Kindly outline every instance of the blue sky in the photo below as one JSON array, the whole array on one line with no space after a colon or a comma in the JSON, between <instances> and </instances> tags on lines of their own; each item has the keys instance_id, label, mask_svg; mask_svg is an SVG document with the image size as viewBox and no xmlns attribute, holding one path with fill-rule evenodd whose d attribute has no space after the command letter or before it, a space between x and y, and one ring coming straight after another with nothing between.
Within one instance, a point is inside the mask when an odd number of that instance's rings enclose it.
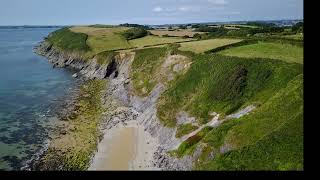
<instances>
[{"instance_id":1,"label":"blue sky","mask_svg":"<svg viewBox=\"0 0 320 180\"><path fill-rule=\"evenodd\" d=\"M303 19L303 0L1 0L0 5L0 25L63 25L98 24L114 24L125 23L154 24L177 23L206 22L232 21L245 20L265 20L288 19Z\"/></svg>"}]
</instances>

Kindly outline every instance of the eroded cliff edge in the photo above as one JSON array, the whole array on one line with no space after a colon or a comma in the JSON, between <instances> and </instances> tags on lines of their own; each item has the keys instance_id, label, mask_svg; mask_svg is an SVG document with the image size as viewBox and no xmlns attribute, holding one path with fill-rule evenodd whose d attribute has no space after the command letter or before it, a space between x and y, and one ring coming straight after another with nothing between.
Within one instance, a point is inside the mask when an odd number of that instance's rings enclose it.
<instances>
[{"instance_id":1,"label":"eroded cliff edge","mask_svg":"<svg viewBox=\"0 0 320 180\"><path fill-rule=\"evenodd\" d=\"M124 127L133 122L144 128L144 132L148 133L149 141L154 147L150 149L151 158L147 158L149 162L138 165L138 162L131 167L133 169L149 169L172 170L192 170L192 162L196 157L186 156L180 159L169 156L167 152L178 146L181 141L175 137L176 128L168 128L163 126L158 119L156 113L156 103L158 98L165 89L165 85L159 82L148 97L139 97L134 94L130 74L130 67L134 59L135 52L119 53L109 64L99 64L95 57L90 60L86 60L75 54L63 52L53 47L50 43L43 41L34 49L36 53L46 57L51 64L55 67L73 68L79 71L78 73L86 79L104 79L108 82L103 92L102 100L105 111L102 114L99 128L101 133L113 128ZM48 164L38 163L34 169L57 169L64 170L64 164L57 165L55 161L52 165ZM90 154L91 161L86 167L93 163L94 154ZM173 61L169 54L167 61ZM41 162L41 157L38 161ZM102 136L100 134L100 141ZM62 161L60 163L66 163Z\"/></svg>"}]
</instances>

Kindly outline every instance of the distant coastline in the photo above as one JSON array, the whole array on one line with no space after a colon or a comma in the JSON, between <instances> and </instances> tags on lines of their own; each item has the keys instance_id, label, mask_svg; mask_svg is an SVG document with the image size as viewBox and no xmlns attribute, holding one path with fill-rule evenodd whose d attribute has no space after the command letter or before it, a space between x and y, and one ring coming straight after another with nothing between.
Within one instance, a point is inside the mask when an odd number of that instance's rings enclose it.
<instances>
[{"instance_id":1,"label":"distant coastline","mask_svg":"<svg viewBox=\"0 0 320 180\"><path fill-rule=\"evenodd\" d=\"M66 26L57 26L59 25L55 26L32 26L28 25L18 26L4 26L0 25L0 29L17 29L28 28L32 29L37 28L61 28Z\"/></svg>"}]
</instances>

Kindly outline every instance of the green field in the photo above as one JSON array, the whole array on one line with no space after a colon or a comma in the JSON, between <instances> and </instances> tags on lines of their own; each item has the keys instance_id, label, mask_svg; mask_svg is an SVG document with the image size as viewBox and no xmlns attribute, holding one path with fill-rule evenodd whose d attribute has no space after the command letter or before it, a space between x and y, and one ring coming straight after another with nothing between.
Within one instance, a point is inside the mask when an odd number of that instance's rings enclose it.
<instances>
[{"instance_id":1,"label":"green field","mask_svg":"<svg viewBox=\"0 0 320 180\"><path fill-rule=\"evenodd\" d=\"M132 40L129 41L129 43L131 46L140 48L142 47L161 44L166 44L179 42L190 41L194 39L189 38L185 39L177 37L167 37L151 36L147 36L145 37Z\"/></svg>"},{"instance_id":2,"label":"green field","mask_svg":"<svg viewBox=\"0 0 320 180\"><path fill-rule=\"evenodd\" d=\"M247 28L258 28L258 26L251 25L237 24L227 24L223 26L232 27Z\"/></svg>"},{"instance_id":3,"label":"green field","mask_svg":"<svg viewBox=\"0 0 320 180\"><path fill-rule=\"evenodd\" d=\"M292 35L285 35L284 38L292 39L297 40L303 40L304 37L303 34L296 34Z\"/></svg>"},{"instance_id":4,"label":"green field","mask_svg":"<svg viewBox=\"0 0 320 180\"><path fill-rule=\"evenodd\" d=\"M104 51L108 51L122 49L138 48L142 48L146 46L151 46L155 45L189 41L194 40L191 38L169 37L150 36L152 35L127 41L121 34L130 28L124 27L100 28L96 27L80 26L70 28L71 32L87 34L88 38L86 42L89 47L90 47L91 51L86 54L92 55L97 54Z\"/></svg>"},{"instance_id":5,"label":"green field","mask_svg":"<svg viewBox=\"0 0 320 180\"><path fill-rule=\"evenodd\" d=\"M123 27L107 28L83 27L75 27L71 28L71 31L79 33L84 33L88 35L87 45L91 48L91 54L97 54L103 51L108 51L118 49L131 48L130 44L129 44L125 38L121 36L121 33L128 29L128 28Z\"/></svg>"},{"instance_id":6,"label":"green field","mask_svg":"<svg viewBox=\"0 0 320 180\"><path fill-rule=\"evenodd\" d=\"M259 43L232 48L219 52L219 54L230 56L233 56L249 58L260 58L277 59L282 60L288 62L294 62L298 63L303 64L303 48L301 47L296 46L288 44L280 43L259 42Z\"/></svg>"},{"instance_id":7,"label":"green field","mask_svg":"<svg viewBox=\"0 0 320 180\"><path fill-rule=\"evenodd\" d=\"M179 50L184 51L191 51L197 53L202 53L209 50L219 47L224 46L230 44L236 43L242 41L238 39L210 39L208 40L197 41L191 42L181 43L181 48L180 46Z\"/></svg>"}]
</instances>

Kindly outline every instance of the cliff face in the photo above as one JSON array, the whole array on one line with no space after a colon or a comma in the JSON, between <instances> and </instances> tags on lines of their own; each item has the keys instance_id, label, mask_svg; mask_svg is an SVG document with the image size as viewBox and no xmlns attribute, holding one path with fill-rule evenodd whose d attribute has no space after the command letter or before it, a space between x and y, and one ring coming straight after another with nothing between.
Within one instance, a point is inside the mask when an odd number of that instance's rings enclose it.
<instances>
[{"instance_id":1,"label":"cliff face","mask_svg":"<svg viewBox=\"0 0 320 180\"><path fill-rule=\"evenodd\" d=\"M38 54L43 56L47 58L49 62L53 64L53 67L67 67L79 70L79 73L83 75L85 78L90 79L103 79L107 77L113 77L117 76L118 71L117 68L117 62L116 58L111 61L111 63L107 64L98 64L97 59L94 58L89 60L86 60L73 53L69 53L63 52L59 50L54 47L49 43L45 41L44 41L34 48L34 51Z\"/></svg>"},{"instance_id":2,"label":"cliff face","mask_svg":"<svg viewBox=\"0 0 320 180\"><path fill-rule=\"evenodd\" d=\"M128 122L132 121L136 122L145 129L145 133L148 133L152 138L150 140L155 146L152 151L152 157L149 163L148 161L145 167L140 168L145 169L184 170L190 170L192 167L192 162L194 158L186 156L185 158L179 159L168 156L166 152L177 146L180 142L175 136L176 128L168 128L163 126L158 119L156 115L156 103L160 95L165 89L165 84L158 83L149 96L143 98L135 95L133 92L133 88L130 73L130 69L136 53L119 53L109 64L98 64L96 59L85 60L78 56L71 53L65 53L55 48L47 42L43 41L34 49L36 53L47 58L49 62L53 64L54 67L69 68L79 70L79 73L87 79L108 79L108 84L106 88L105 95L103 96L104 106L107 110L104 114L100 128L102 131L114 128L119 128L118 125L121 124L125 126ZM171 60L169 56L167 60Z\"/></svg>"},{"instance_id":3,"label":"cliff face","mask_svg":"<svg viewBox=\"0 0 320 180\"><path fill-rule=\"evenodd\" d=\"M144 131L148 136L148 140L154 147L147 152L153 155L142 165L133 164L133 169L151 169L174 170L191 170L194 162L197 160L203 150L201 146L197 146L192 155L186 155L182 158L178 158L168 155L168 151L177 149L180 144L192 135L200 131L202 127L190 134L180 138L175 137L177 127L169 128L162 125L157 115L157 102L162 93L166 90L167 86L166 81L158 82L148 96L144 97L137 96L134 92L133 83L131 75L132 64L135 58L135 52L120 53L113 58L108 64L98 64L96 58L88 60L84 60L75 55L62 52L56 49L46 42L43 42L34 49L39 54L47 57L50 63L54 64L55 67L67 67L77 69L81 75L88 79L107 79L108 83L104 90L103 100L103 105L106 110L103 114L100 129L103 132L107 132L112 129L125 127L132 122L136 123L139 127L143 127ZM168 67L174 63L176 68L172 68L181 73L187 71L190 66L185 56L177 55L167 55L163 63L159 68L161 69L160 73L168 81L172 80L174 76ZM188 117L178 119L180 123L188 123ZM251 111L254 107L240 114L234 118L237 118ZM205 125L215 126L214 120Z\"/></svg>"}]
</instances>

